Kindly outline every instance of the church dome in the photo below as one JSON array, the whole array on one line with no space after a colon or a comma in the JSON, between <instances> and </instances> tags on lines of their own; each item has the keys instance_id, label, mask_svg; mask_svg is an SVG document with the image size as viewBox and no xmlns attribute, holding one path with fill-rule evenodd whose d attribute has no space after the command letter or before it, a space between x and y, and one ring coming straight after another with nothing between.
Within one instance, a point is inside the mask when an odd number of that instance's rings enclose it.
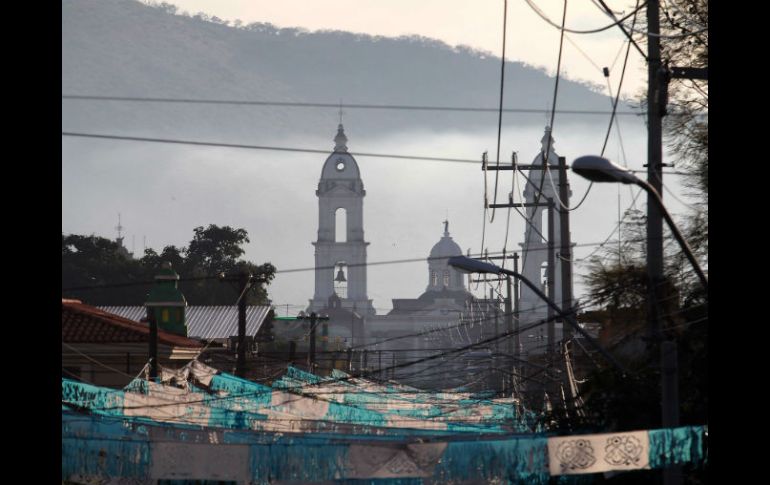
<instances>
[{"instance_id":1,"label":"church dome","mask_svg":"<svg viewBox=\"0 0 770 485\"><path fill-rule=\"evenodd\" d=\"M347 139L344 130L343 125L339 123L338 132L334 139L335 143L335 147L333 152L329 156L325 162L322 171L321 178L327 180L360 180L360 172L356 161L353 156L349 153L346 145Z\"/></svg>"},{"instance_id":2,"label":"church dome","mask_svg":"<svg viewBox=\"0 0 770 485\"><path fill-rule=\"evenodd\" d=\"M430 258L441 258L462 255L462 251L459 245L453 241L448 231L448 225L447 223L443 237L434 245L430 252Z\"/></svg>"}]
</instances>

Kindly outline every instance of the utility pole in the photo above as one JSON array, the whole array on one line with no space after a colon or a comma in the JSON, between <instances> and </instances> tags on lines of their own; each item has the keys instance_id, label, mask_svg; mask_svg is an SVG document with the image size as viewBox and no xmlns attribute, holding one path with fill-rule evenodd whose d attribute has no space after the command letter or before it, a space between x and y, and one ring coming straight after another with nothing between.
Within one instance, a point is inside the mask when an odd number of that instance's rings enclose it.
<instances>
[{"instance_id":1,"label":"utility pole","mask_svg":"<svg viewBox=\"0 0 770 485\"><path fill-rule=\"evenodd\" d=\"M317 322L322 321L328 321L330 316L318 316L314 311L309 316L301 314L295 318L299 320L310 320L309 343L309 350L307 358L307 363L309 372L313 373L316 365L316 332Z\"/></svg>"},{"instance_id":2,"label":"utility pole","mask_svg":"<svg viewBox=\"0 0 770 485\"><path fill-rule=\"evenodd\" d=\"M309 343L309 351L307 355L307 363L309 372L313 372L315 364L316 332L316 326L319 321L328 321L330 316L318 316L314 311L309 315L305 315L303 311L297 317L275 317L275 320L310 320ZM351 349L348 349L348 362L350 362ZM290 347L290 352L293 352L294 347Z\"/></svg>"},{"instance_id":3,"label":"utility pole","mask_svg":"<svg viewBox=\"0 0 770 485\"><path fill-rule=\"evenodd\" d=\"M494 309L494 335L497 336L499 335L499 309L498 302L495 302ZM494 289L490 287L490 299L489 297L490 303L494 298ZM497 353L500 349L499 346L499 340L494 342L494 348Z\"/></svg>"},{"instance_id":4,"label":"utility pole","mask_svg":"<svg viewBox=\"0 0 770 485\"><path fill-rule=\"evenodd\" d=\"M154 382L156 381L159 373L158 354L158 328L154 308L148 308L148 316L150 331L149 339L150 375L150 380Z\"/></svg>"},{"instance_id":5,"label":"utility pole","mask_svg":"<svg viewBox=\"0 0 770 485\"><path fill-rule=\"evenodd\" d=\"M237 354L236 375L244 379L246 372L246 346L245 342L246 328L246 301L245 294L252 275L244 270L239 275L238 279L239 287L238 314L238 335Z\"/></svg>"},{"instance_id":6,"label":"utility pole","mask_svg":"<svg viewBox=\"0 0 770 485\"><path fill-rule=\"evenodd\" d=\"M296 354L296 342L293 340L289 342L289 355L288 359L292 366L293 364L294 366L294 362Z\"/></svg>"},{"instance_id":7,"label":"utility pole","mask_svg":"<svg viewBox=\"0 0 770 485\"><path fill-rule=\"evenodd\" d=\"M254 287L251 285L256 282L257 284L266 282L263 276L254 276L243 268L238 274L220 275L220 282L226 282L235 283L235 288L239 296L237 303L238 309L238 325L237 348L236 373L239 377L245 377L246 369L246 318L247 300L246 295L248 290ZM279 320L284 318L278 317L273 318Z\"/></svg>"},{"instance_id":8,"label":"utility pole","mask_svg":"<svg viewBox=\"0 0 770 485\"><path fill-rule=\"evenodd\" d=\"M555 229L554 218L555 208L553 198L547 198L548 210L548 227L547 231L548 243L547 274L547 297L553 300L555 293L555 254L554 237ZM547 336L547 348L549 364L553 361L553 357L555 350L555 325L553 309L549 305L547 315L548 319Z\"/></svg>"},{"instance_id":9,"label":"utility pole","mask_svg":"<svg viewBox=\"0 0 770 485\"><path fill-rule=\"evenodd\" d=\"M328 321L324 321L322 324L322 352L324 355L324 359L325 361L326 357L328 350Z\"/></svg>"},{"instance_id":10,"label":"utility pole","mask_svg":"<svg viewBox=\"0 0 770 485\"><path fill-rule=\"evenodd\" d=\"M677 345L675 341L664 341L661 318L661 310L657 304L668 295L664 295L665 281L663 254L663 215L652 194L647 195L647 265L649 285L649 312L650 342L660 345L661 397L662 427L676 427L679 423L678 373ZM668 82L672 78L708 79L707 68L703 69L683 67L674 67L671 71L661 63L659 5L659 0L649 0L647 5L648 81L647 106L648 116L648 144L647 181L662 198L663 194L662 127L662 118L666 113ZM681 467L663 469L663 482L667 485L678 485L682 482Z\"/></svg>"},{"instance_id":11,"label":"utility pole","mask_svg":"<svg viewBox=\"0 0 770 485\"><path fill-rule=\"evenodd\" d=\"M567 177L566 157L559 157L559 197L564 207L560 206L559 210L560 234L560 250L559 254L560 260L562 300L562 309L565 313L571 311L573 303L572 289L571 246L571 241L569 221L569 185ZM571 335L571 331L567 322L563 322L563 340L568 340Z\"/></svg>"},{"instance_id":12,"label":"utility pole","mask_svg":"<svg viewBox=\"0 0 770 485\"><path fill-rule=\"evenodd\" d=\"M513 304L513 313L512 318L514 322L514 344L515 348L513 354L514 356L519 357L520 349L519 320L519 283L516 279L513 284L513 299L512 301L511 288L511 280L510 276L507 280L507 297L508 305L505 312L509 315L511 314L511 304ZM514 261L514 270L517 274L519 270L518 260L519 262L519 256L518 252L515 252L513 257Z\"/></svg>"},{"instance_id":13,"label":"utility pole","mask_svg":"<svg viewBox=\"0 0 770 485\"><path fill-rule=\"evenodd\" d=\"M566 157L558 157L559 163L559 198L561 202L559 209L560 235L559 265L561 270L561 288L562 300L561 304L563 312L571 312L573 304L572 290L571 245L571 240L569 222L569 185L567 177ZM562 320L562 339L564 351L564 367L562 371L565 388L571 391L570 397L565 404L565 409L572 409L575 396L572 392L573 388L567 371L569 355L566 345L572 334L571 328L566 321Z\"/></svg>"},{"instance_id":14,"label":"utility pole","mask_svg":"<svg viewBox=\"0 0 770 485\"><path fill-rule=\"evenodd\" d=\"M310 336L308 358L308 366L309 372L313 373L315 364L316 338L316 330L317 314L313 311L310 316Z\"/></svg>"},{"instance_id":15,"label":"utility pole","mask_svg":"<svg viewBox=\"0 0 770 485\"><path fill-rule=\"evenodd\" d=\"M510 329L510 319L513 319L514 343L515 348L512 355L514 355L515 363L512 367L514 371L511 376L512 395L513 394L514 384L516 378L516 374L522 374L516 371L522 367L517 365L521 358L520 351L519 306L519 283L517 279L514 281L513 292L513 296L511 293L511 277L506 277L507 297L507 305L506 314L513 316L508 316L509 320L509 324L508 328ZM518 263L519 256L516 251L513 256L514 262L514 272L518 273L519 269ZM513 312L511 312L511 303L513 306Z\"/></svg>"}]
</instances>

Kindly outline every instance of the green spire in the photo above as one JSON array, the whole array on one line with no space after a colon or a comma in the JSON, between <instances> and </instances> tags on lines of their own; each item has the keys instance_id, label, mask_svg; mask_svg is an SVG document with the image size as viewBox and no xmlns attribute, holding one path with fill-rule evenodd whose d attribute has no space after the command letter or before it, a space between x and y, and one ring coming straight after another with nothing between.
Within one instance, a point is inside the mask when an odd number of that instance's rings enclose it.
<instances>
[{"instance_id":1,"label":"green spire","mask_svg":"<svg viewBox=\"0 0 770 485\"><path fill-rule=\"evenodd\" d=\"M186 300L177 286L179 275L173 270L170 262L164 262L155 278L155 283L148 294L145 304L148 310L148 317L151 311L160 329L187 337L187 330L185 314Z\"/></svg>"}]
</instances>

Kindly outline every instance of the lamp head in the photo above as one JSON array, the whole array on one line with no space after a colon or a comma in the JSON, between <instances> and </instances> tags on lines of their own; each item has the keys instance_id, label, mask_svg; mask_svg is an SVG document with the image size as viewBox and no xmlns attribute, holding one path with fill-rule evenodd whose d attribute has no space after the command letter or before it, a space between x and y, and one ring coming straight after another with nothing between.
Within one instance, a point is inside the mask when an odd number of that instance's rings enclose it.
<instances>
[{"instance_id":1,"label":"lamp head","mask_svg":"<svg viewBox=\"0 0 770 485\"><path fill-rule=\"evenodd\" d=\"M588 155L579 157L573 161L571 167L574 172L593 182L618 182L626 184L635 184L639 181L637 177L625 168L615 164L609 160L605 158L593 155Z\"/></svg>"},{"instance_id":2,"label":"lamp head","mask_svg":"<svg viewBox=\"0 0 770 485\"><path fill-rule=\"evenodd\" d=\"M463 272L470 273L479 273L500 274L501 270L500 268L494 265L463 256L453 256L447 260L448 265L452 266Z\"/></svg>"}]
</instances>

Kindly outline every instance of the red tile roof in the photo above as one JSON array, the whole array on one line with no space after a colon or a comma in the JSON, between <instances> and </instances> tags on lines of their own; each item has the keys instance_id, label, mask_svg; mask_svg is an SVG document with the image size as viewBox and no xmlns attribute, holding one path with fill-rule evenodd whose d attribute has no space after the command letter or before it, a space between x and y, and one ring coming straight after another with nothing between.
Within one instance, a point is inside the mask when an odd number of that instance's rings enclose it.
<instances>
[{"instance_id":1,"label":"red tile roof","mask_svg":"<svg viewBox=\"0 0 770 485\"><path fill-rule=\"evenodd\" d=\"M62 341L70 343L134 343L149 342L149 326L111 313L106 312L85 304L77 300L62 299ZM199 341L158 329L158 341L159 345L189 348L201 348L205 346Z\"/></svg>"}]
</instances>

